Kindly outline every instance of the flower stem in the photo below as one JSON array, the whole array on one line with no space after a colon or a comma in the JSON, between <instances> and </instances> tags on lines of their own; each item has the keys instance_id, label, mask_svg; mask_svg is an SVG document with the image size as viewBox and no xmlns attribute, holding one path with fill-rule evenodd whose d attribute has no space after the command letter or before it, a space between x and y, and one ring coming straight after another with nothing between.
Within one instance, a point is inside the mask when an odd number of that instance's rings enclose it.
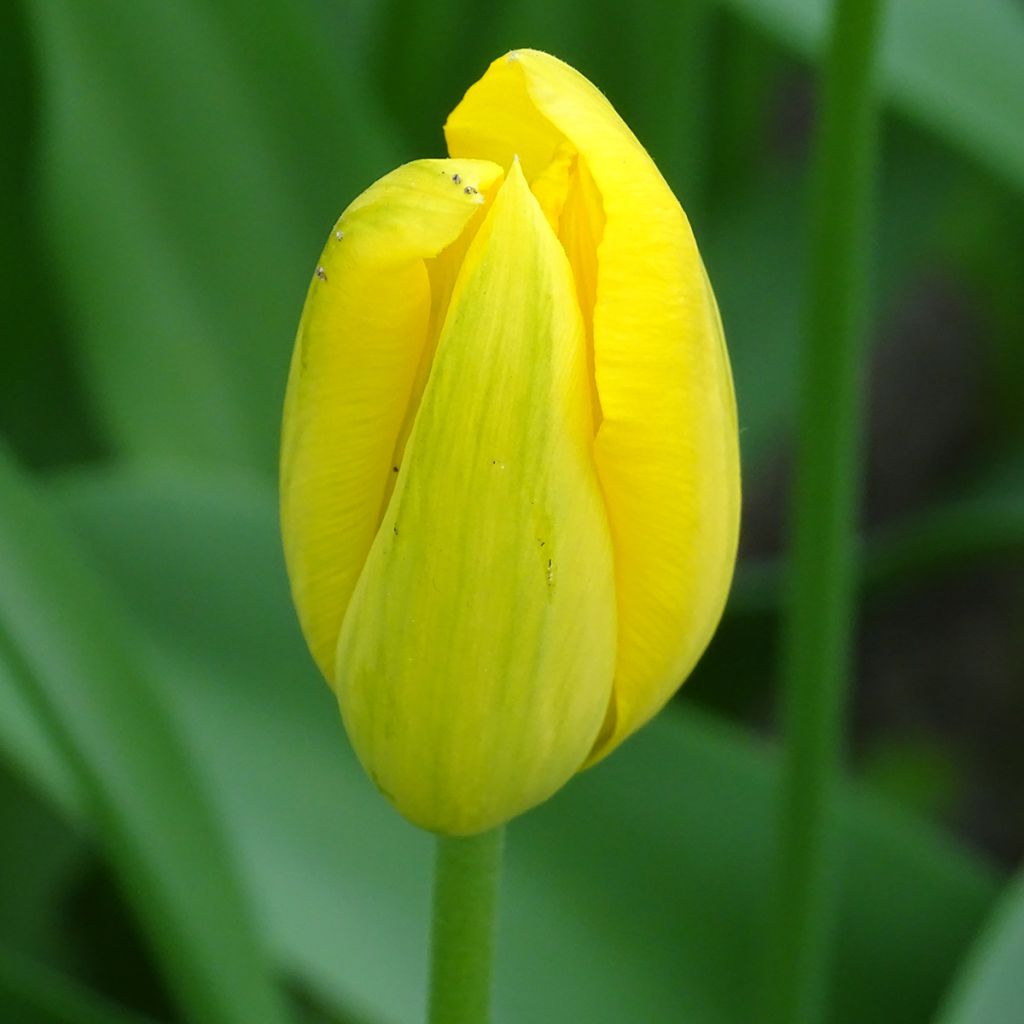
<instances>
[{"instance_id":1,"label":"flower stem","mask_svg":"<svg viewBox=\"0 0 1024 1024\"><path fill-rule=\"evenodd\" d=\"M429 1024L486 1024L490 1018L490 999L497 897L503 844L504 828L499 828L474 837L437 837L431 945L431 967L429 1013Z\"/></svg>"},{"instance_id":2,"label":"flower stem","mask_svg":"<svg viewBox=\"0 0 1024 1024\"><path fill-rule=\"evenodd\" d=\"M782 784L780 859L769 988L769 1018L788 1024L809 1024L822 1018L835 920L833 798L843 762L843 721L848 687L854 608L856 516L860 493L863 380L867 354L869 245L873 216L878 120L874 94L875 54L884 0L835 0L828 49L823 67L822 102L812 183L808 286L798 428L798 457L793 502L792 575L782 648L784 757Z\"/></svg>"}]
</instances>

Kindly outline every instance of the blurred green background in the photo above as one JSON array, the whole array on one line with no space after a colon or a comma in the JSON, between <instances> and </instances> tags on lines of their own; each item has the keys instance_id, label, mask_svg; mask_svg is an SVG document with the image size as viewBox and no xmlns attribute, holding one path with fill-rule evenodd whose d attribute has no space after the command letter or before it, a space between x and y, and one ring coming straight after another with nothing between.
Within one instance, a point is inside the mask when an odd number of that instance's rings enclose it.
<instances>
[{"instance_id":1,"label":"blurred green background","mask_svg":"<svg viewBox=\"0 0 1024 1024\"><path fill-rule=\"evenodd\" d=\"M0 475L0 1020L411 1023L422 1015L431 845L372 792L348 750L334 704L306 655L288 598L277 537L275 475L280 406L294 331L315 257L337 214L368 184L403 160L443 154L443 118L493 57L516 45L547 49L576 66L604 91L652 154L689 214L719 298L737 382L745 481L743 553L725 622L705 660L673 706L623 750L511 827L498 954L498 1022L756 1021L775 823L776 646L805 261L806 170L828 5L820 0L707 0L481 5L449 0L215 0L10 0L0 5L0 308L4 309L0 420L7 451ZM1024 848L1024 7L1015 0L891 0L880 60L884 123L876 232L856 682L850 713L850 778L837 813L841 907L828 1020L989 1024L1024 1020L1024 886L1011 876Z\"/></svg>"}]
</instances>

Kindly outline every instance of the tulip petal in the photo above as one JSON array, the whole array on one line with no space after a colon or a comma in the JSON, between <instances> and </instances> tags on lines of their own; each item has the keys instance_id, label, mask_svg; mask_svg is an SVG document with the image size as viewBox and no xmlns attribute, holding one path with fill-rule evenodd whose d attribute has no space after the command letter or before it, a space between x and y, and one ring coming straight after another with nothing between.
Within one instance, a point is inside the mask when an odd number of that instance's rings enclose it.
<instances>
[{"instance_id":1,"label":"tulip petal","mask_svg":"<svg viewBox=\"0 0 1024 1024\"><path fill-rule=\"evenodd\" d=\"M457 245L483 211L484 193L502 177L500 167L483 161L424 160L406 165L382 178L352 203L332 230L311 283L296 340L285 401L281 458L281 513L283 540L293 595L306 640L322 672L332 685L335 653L346 606L379 525L393 479L402 428L415 402L423 352L431 347L432 309L445 309L449 292L442 286L432 302L432 287L443 275L433 265L446 263L445 251Z\"/></svg>"},{"instance_id":2,"label":"tulip petal","mask_svg":"<svg viewBox=\"0 0 1024 1024\"><path fill-rule=\"evenodd\" d=\"M606 715L614 670L616 629L611 539L591 455L593 428L583 330L568 261L515 162L463 262L390 504L347 611L338 648L339 701L349 734L365 768L404 816L428 830L465 835L492 827L548 797L572 775L589 753Z\"/></svg>"},{"instance_id":3,"label":"tulip petal","mask_svg":"<svg viewBox=\"0 0 1024 1024\"><path fill-rule=\"evenodd\" d=\"M729 366L715 301L685 215L648 155L602 94L580 74L550 55L522 49L495 61L450 116L445 130L451 155L485 158L507 167L517 153L528 181L539 186L547 210L557 209L550 190L566 165L566 144L575 150L580 172L591 178L600 202L588 201L590 232L597 242L592 321L593 362L600 417L593 451L613 537L618 605L618 652L613 701L590 763L602 757L659 710L693 668L719 620L731 580L738 535L740 491L736 411ZM567 196L566 207L575 206L575 227L563 209L558 231L577 275L582 280L581 303L586 317L587 282L594 271L581 256L579 204Z\"/></svg>"}]
</instances>

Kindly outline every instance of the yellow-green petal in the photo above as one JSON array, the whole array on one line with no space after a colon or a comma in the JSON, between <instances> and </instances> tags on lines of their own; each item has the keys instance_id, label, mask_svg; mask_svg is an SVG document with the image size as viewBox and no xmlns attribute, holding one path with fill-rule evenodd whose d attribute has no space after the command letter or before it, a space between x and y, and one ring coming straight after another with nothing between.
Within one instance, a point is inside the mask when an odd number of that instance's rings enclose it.
<instances>
[{"instance_id":1,"label":"yellow-green petal","mask_svg":"<svg viewBox=\"0 0 1024 1024\"><path fill-rule=\"evenodd\" d=\"M306 640L322 672L332 685L337 640L348 602L380 522L393 477L402 426L415 393L421 357L429 344L432 302L431 263L458 240L482 211L485 193L501 176L501 169L492 163L468 160L423 160L403 166L379 180L349 206L331 232L311 282L294 349L283 417L281 464L281 514L284 548L295 603Z\"/></svg>"},{"instance_id":2,"label":"yellow-green petal","mask_svg":"<svg viewBox=\"0 0 1024 1024\"><path fill-rule=\"evenodd\" d=\"M384 793L407 818L433 831L464 835L491 828L548 797L576 771L592 747L607 710L614 668L616 625L611 542L592 457L593 427L583 329L567 258L514 163L463 263L391 501L346 614L337 657L338 694L346 726L361 761Z\"/></svg>"},{"instance_id":3,"label":"yellow-green petal","mask_svg":"<svg viewBox=\"0 0 1024 1024\"><path fill-rule=\"evenodd\" d=\"M595 440L595 461L606 502L614 547L619 631L614 696L593 760L605 754L660 709L696 663L719 620L732 576L739 522L739 464L735 404L728 362L714 298L685 215L652 161L600 92L576 71L549 55L522 49L495 61L450 117L445 129L452 156L485 158L507 166L517 153L529 182L536 183L550 217L559 208L551 192L571 164L566 147L575 152L584 193L591 178L599 201L576 202L569 222L559 213L559 233L580 279L589 283L593 270L581 256L580 213L589 209L590 231L597 244L592 327L594 372L601 417ZM574 203L569 183L566 204ZM584 305L590 290L580 288Z\"/></svg>"}]
</instances>

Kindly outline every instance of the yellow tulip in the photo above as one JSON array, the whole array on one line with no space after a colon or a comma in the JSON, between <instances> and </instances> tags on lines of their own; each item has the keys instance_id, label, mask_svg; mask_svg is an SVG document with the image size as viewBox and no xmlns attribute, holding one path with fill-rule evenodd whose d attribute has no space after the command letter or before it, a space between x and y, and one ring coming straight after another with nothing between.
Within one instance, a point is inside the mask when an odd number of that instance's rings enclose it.
<instances>
[{"instance_id":1,"label":"yellow tulip","mask_svg":"<svg viewBox=\"0 0 1024 1024\"><path fill-rule=\"evenodd\" d=\"M293 354L284 414L281 467L281 512L286 559L299 620L313 656L334 691L355 750L374 782L404 816L429 830L463 836L493 827L549 797L576 772L600 759L659 711L693 668L720 618L733 571L739 519L739 464L735 401L718 310L687 219L649 156L596 87L571 68L547 54L521 49L496 60L465 96L444 127L451 159L415 161L386 175L355 200L336 222L311 282Z\"/></svg>"}]
</instances>

